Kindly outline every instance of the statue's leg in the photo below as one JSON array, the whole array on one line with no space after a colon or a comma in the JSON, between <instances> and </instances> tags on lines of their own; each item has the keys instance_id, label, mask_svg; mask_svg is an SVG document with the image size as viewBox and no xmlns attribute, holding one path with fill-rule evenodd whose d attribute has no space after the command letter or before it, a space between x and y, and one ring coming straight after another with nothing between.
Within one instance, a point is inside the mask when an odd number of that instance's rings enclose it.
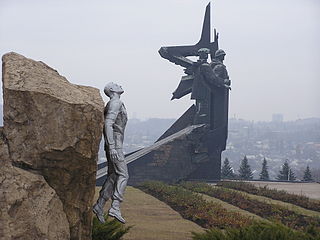
<instances>
[{"instance_id":1,"label":"statue's leg","mask_svg":"<svg viewBox=\"0 0 320 240\"><path fill-rule=\"evenodd\" d=\"M110 159L109 155L107 159L108 168L108 172L106 180L105 180L101 189L99 193L99 198L97 202L98 203L102 203L99 205L103 208L104 205L106 201L111 198L112 194L113 196L114 187L116 180L117 177L114 164Z\"/></svg>"},{"instance_id":2,"label":"statue's leg","mask_svg":"<svg viewBox=\"0 0 320 240\"><path fill-rule=\"evenodd\" d=\"M99 197L97 201L97 203L102 210L104 206L107 200L108 201L110 199L113 194L114 190L115 183L117 178L116 173L112 173L112 174L107 176L107 178L104 183L99 193Z\"/></svg>"},{"instance_id":3,"label":"statue's leg","mask_svg":"<svg viewBox=\"0 0 320 240\"><path fill-rule=\"evenodd\" d=\"M119 159L118 161L115 161L114 165L115 169L114 169L117 176L115 188L112 197L113 200L117 200L121 202L123 201L123 198L126 186L129 178L127 165L124 159L124 156L121 150L118 151Z\"/></svg>"},{"instance_id":4,"label":"statue's leg","mask_svg":"<svg viewBox=\"0 0 320 240\"><path fill-rule=\"evenodd\" d=\"M110 199L113 194L114 190L114 188L117 177L116 173L114 169L114 164L111 162L113 161L108 160L108 172L107 177L99 193L99 198L98 198L96 203L93 207L93 211L96 215L98 218L100 222L104 222L103 211L104 206L106 202L109 198Z\"/></svg>"},{"instance_id":5,"label":"statue's leg","mask_svg":"<svg viewBox=\"0 0 320 240\"><path fill-rule=\"evenodd\" d=\"M114 164L114 169L117 177L116 179L114 191L112 197L112 203L111 207L109 211L109 215L116 217L120 222L125 223L125 220L122 218L120 210L120 204L123 200L124 193L127 185L128 179L129 178L127 165L124 159L123 151L120 149L118 150L119 160L115 161Z\"/></svg>"}]
</instances>

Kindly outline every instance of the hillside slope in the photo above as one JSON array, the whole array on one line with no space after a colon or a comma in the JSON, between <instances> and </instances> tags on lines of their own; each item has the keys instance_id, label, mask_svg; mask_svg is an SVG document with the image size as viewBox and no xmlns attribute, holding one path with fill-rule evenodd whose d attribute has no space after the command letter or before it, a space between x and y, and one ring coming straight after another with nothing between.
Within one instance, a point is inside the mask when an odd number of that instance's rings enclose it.
<instances>
[{"instance_id":1,"label":"hillside slope","mask_svg":"<svg viewBox=\"0 0 320 240\"><path fill-rule=\"evenodd\" d=\"M191 231L198 232L204 232L203 228L192 222L182 218L181 215L164 203L153 197L135 188L129 186L126 190L125 199L121 208L123 215L127 222L125 226L134 226L124 237L124 240L177 240L185 240L192 239L191 235ZM100 188L96 188L95 200L97 199ZM110 201L105 208L106 213L110 205Z\"/></svg>"}]
</instances>

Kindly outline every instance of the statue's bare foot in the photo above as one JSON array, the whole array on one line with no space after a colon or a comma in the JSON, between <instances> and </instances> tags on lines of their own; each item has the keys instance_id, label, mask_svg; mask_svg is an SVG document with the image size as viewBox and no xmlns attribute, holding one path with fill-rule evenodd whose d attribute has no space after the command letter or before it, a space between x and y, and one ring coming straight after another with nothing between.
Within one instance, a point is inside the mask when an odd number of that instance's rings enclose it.
<instances>
[{"instance_id":1,"label":"statue's bare foot","mask_svg":"<svg viewBox=\"0 0 320 240\"><path fill-rule=\"evenodd\" d=\"M96 204L93 206L93 211L98 219L101 223L105 223L105 219L103 215L103 212L100 207Z\"/></svg>"},{"instance_id":2,"label":"statue's bare foot","mask_svg":"<svg viewBox=\"0 0 320 240\"><path fill-rule=\"evenodd\" d=\"M121 212L118 210L116 210L112 208L111 207L108 213L108 215L113 217L115 218L120 222L124 224L125 224L126 221L125 220L121 215Z\"/></svg>"}]
</instances>

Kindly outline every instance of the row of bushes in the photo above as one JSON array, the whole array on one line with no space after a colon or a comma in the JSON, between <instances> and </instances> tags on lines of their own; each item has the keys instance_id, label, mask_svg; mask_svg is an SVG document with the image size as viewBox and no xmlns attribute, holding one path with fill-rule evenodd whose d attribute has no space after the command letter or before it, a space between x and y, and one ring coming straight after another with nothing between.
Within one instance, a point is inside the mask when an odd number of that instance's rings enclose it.
<instances>
[{"instance_id":1,"label":"row of bushes","mask_svg":"<svg viewBox=\"0 0 320 240\"><path fill-rule=\"evenodd\" d=\"M234 212L230 212L223 208L221 205L206 201L202 197L195 193L180 186L172 186L159 182L153 181L151 182L146 182L138 187L143 191L147 193L152 195L167 204L182 215L182 217L192 221L205 228L212 228L214 227L223 229L228 227L237 228L243 227L253 223L253 219Z\"/></svg>"},{"instance_id":2,"label":"row of bushes","mask_svg":"<svg viewBox=\"0 0 320 240\"><path fill-rule=\"evenodd\" d=\"M218 186L222 186L223 187L237 190L246 192L252 194L256 195L263 196L273 199L294 204L301 207L311 210L318 211L320 212L320 201L314 200L312 200L305 196L301 195L291 194L287 192L282 190L270 189L265 186L266 187L257 187L250 183L240 182L223 181L218 184Z\"/></svg>"},{"instance_id":3,"label":"row of bushes","mask_svg":"<svg viewBox=\"0 0 320 240\"><path fill-rule=\"evenodd\" d=\"M260 201L256 200L250 198L244 194L228 189L220 187L214 187L209 185L205 183L185 182L180 184L185 188L192 191L205 194L219 199L229 203L242 209L250 212L274 222L280 222L289 227L299 230L305 231L308 226L314 226L320 231L320 218L314 217L305 216L289 210L281 206Z\"/></svg>"},{"instance_id":4,"label":"row of bushes","mask_svg":"<svg viewBox=\"0 0 320 240\"><path fill-rule=\"evenodd\" d=\"M254 222L253 224L239 229L234 229L230 228L225 230L215 229L206 230L206 233L193 233L193 239L196 240L319 240L320 236L315 233L313 229L310 228L309 232L313 232L313 234L304 233L296 231L285 226L281 224L273 224L262 222Z\"/></svg>"}]
</instances>

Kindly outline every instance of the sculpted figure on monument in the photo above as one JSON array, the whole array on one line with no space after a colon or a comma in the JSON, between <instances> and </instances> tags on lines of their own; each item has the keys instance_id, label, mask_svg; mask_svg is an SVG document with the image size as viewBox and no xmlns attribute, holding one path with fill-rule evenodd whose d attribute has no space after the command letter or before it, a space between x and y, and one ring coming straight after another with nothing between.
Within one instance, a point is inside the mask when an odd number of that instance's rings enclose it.
<instances>
[{"instance_id":1,"label":"sculpted figure on monument","mask_svg":"<svg viewBox=\"0 0 320 240\"><path fill-rule=\"evenodd\" d=\"M226 67L223 63L226 54L225 53L222 49L220 49L216 51L211 63L209 64L207 61L210 50L205 48L203 48L198 51L199 56L199 60L198 61L201 65L199 66L201 75L202 73L202 78L206 84L208 88L217 87L224 87L230 89L232 89L230 87L231 81L230 81Z\"/></svg>"},{"instance_id":2,"label":"sculpted figure on monument","mask_svg":"<svg viewBox=\"0 0 320 240\"><path fill-rule=\"evenodd\" d=\"M120 95L124 92L121 86L111 82L106 85L104 89L105 94L111 99L107 104L104 111L104 129L103 133L105 142L105 149L108 167L108 173L105 181L99 194L99 197L96 203L93 207L93 211L96 215L100 222L104 223L103 210L105 204L111 197L112 201L111 208L109 209L108 214L123 223L125 223L125 219L121 215L120 204L123 200L125 189L129 178L128 171L123 152L123 146L124 132L127 121L127 113L124 105L120 99Z\"/></svg>"},{"instance_id":3,"label":"sculpted figure on monument","mask_svg":"<svg viewBox=\"0 0 320 240\"><path fill-rule=\"evenodd\" d=\"M223 82L223 83L228 89L231 84L231 83L226 67L223 63L226 54L223 49L218 49L215 53L214 58L213 58L211 63L210 64L214 74L218 81Z\"/></svg>"}]
</instances>

